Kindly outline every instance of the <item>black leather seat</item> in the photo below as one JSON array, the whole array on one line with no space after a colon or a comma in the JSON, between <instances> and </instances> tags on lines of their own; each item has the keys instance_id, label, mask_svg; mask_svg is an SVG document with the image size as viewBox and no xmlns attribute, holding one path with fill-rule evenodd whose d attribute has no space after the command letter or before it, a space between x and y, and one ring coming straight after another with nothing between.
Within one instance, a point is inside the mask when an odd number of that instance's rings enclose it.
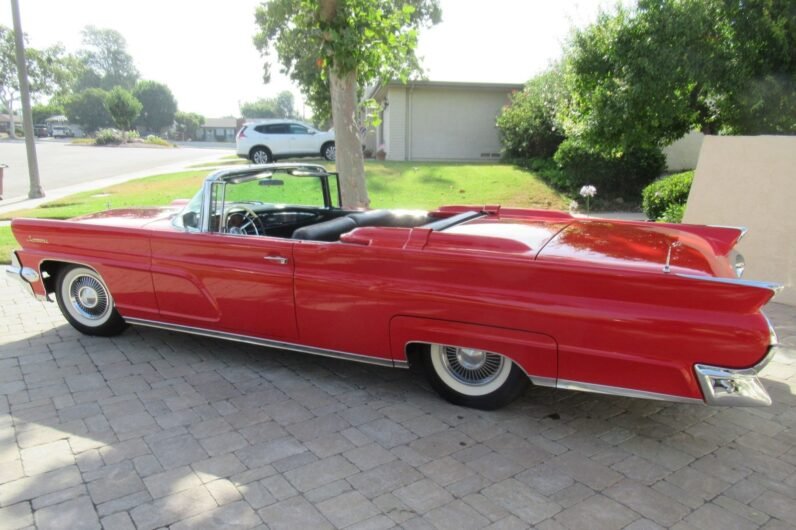
<instances>
[{"instance_id":1,"label":"black leather seat","mask_svg":"<svg viewBox=\"0 0 796 530\"><path fill-rule=\"evenodd\" d=\"M356 228L358 224L348 216L344 216L330 220L302 227L294 231L292 237L295 239L332 242L333 241L338 241L341 235Z\"/></svg>"}]
</instances>

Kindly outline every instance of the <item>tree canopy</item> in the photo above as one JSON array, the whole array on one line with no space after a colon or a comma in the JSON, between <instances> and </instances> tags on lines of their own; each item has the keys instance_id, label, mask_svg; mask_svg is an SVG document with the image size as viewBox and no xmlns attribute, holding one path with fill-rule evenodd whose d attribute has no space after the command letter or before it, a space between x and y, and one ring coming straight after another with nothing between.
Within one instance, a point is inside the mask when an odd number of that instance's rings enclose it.
<instances>
[{"instance_id":1,"label":"tree canopy","mask_svg":"<svg viewBox=\"0 0 796 530\"><path fill-rule=\"evenodd\" d=\"M297 114L294 108L294 95L288 90L280 92L275 98L261 98L252 102L245 102L240 105L240 111L242 116L249 119L266 118L296 118Z\"/></svg>"},{"instance_id":2,"label":"tree canopy","mask_svg":"<svg viewBox=\"0 0 796 530\"><path fill-rule=\"evenodd\" d=\"M566 58L573 103L566 114L567 132L604 149L622 149L628 146L665 145L695 128L707 133L726 132L744 134L796 132L796 13L790 0L750 0L742 3L731 0L641 0L635 9L618 8L615 13L601 15L596 23L575 34Z\"/></svg>"},{"instance_id":3,"label":"tree canopy","mask_svg":"<svg viewBox=\"0 0 796 530\"><path fill-rule=\"evenodd\" d=\"M101 128L113 126L113 120L105 105L105 100L107 93L101 89L95 88L89 88L82 92L73 95L68 98L65 105L67 116L71 122L80 124L87 133L92 133Z\"/></svg>"},{"instance_id":4,"label":"tree canopy","mask_svg":"<svg viewBox=\"0 0 796 530\"><path fill-rule=\"evenodd\" d=\"M117 86L107 93L104 103L106 108L117 128L123 131L127 131L131 130L136 119L141 112L143 107L140 101L128 91L119 86Z\"/></svg>"},{"instance_id":5,"label":"tree canopy","mask_svg":"<svg viewBox=\"0 0 796 530\"><path fill-rule=\"evenodd\" d=\"M161 132L164 128L172 127L177 109L177 103L170 89L164 84L153 81L143 80L137 82L132 94L140 101L142 108L136 124L150 131Z\"/></svg>"},{"instance_id":6,"label":"tree canopy","mask_svg":"<svg viewBox=\"0 0 796 530\"><path fill-rule=\"evenodd\" d=\"M32 96L51 95L58 93L68 74L63 65L64 50L60 45L40 50L26 46L26 54L30 91ZM16 63L16 54L14 30L0 25L0 101L13 120L14 110L14 105L19 97L19 82ZM14 127L10 127L10 134L14 136Z\"/></svg>"},{"instance_id":7,"label":"tree canopy","mask_svg":"<svg viewBox=\"0 0 796 530\"><path fill-rule=\"evenodd\" d=\"M127 44L125 39L119 32L112 29L100 28L90 25L82 29L82 42L84 47L78 53L82 67L78 73L75 90L79 91L88 88L101 88L108 91L117 85L131 91L139 77L139 73L134 64L132 57L127 51Z\"/></svg>"},{"instance_id":8,"label":"tree canopy","mask_svg":"<svg viewBox=\"0 0 796 530\"><path fill-rule=\"evenodd\" d=\"M341 175L341 191L345 206L365 206L369 204L364 176L364 164L356 119L358 104L357 96L365 86L381 80L398 79L405 80L420 69L415 52L419 30L440 21L441 13L437 0L272 0L258 6L255 16L259 30L253 41L264 57L264 81L270 80L272 56L277 55L283 72L297 83L319 119L332 115L335 130L337 151L337 167Z\"/></svg>"},{"instance_id":9,"label":"tree canopy","mask_svg":"<svg viewBox=\"0 0 796 530\"><path fill-rule=\"evenodd\" d=\"M196 138L199 129L205 122L205 117L199 114L180 111L176 111L175 116L176 130L182 140L191 139Z\"/></svg>"}]
</instances>

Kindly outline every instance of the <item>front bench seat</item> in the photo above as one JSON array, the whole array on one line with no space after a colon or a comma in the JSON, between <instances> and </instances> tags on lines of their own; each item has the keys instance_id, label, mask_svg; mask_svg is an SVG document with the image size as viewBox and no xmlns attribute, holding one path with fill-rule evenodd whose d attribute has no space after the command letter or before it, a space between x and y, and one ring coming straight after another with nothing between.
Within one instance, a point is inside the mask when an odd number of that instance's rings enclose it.
<instances>
[{"instance_id":1,"label":"front bench seat","mask_svg":"<svg viewBox=\"0 0 796 530\"><path fill-rule=\"evenodd\" d=\"M329 242L338 241L342 234L357 228L357 223L351 218L345 216L302 227L295 230L292 235L293 239L320 241L324 241Z\"/></svg>"}]
</instances>

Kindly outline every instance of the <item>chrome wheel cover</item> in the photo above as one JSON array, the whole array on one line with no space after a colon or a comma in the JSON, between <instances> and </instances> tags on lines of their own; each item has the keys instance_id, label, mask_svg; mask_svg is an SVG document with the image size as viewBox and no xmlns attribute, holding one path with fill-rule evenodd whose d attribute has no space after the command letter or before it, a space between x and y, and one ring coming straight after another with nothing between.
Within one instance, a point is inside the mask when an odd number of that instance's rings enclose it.
<instances>
[{"instance_id":1,"label":"chrome wheel cover","mask_svg":"<svg viewBox=\"0 0 796 530\"><path fill-rule=\"evenodd\" d=\"M336 158L336 146L334 144L327 146L327 147L324 151L324 155L326 159L330 161L334 161Z\"/></svg>"},{"instance_id":2,"label":"chrome wheel cover","mask_svg":"<svg viewBox=\"0 0 796 530\"><path fill-rule=\"evenodd\" d=\"M113 307L113 301L107 289L97 274L89 269L83 268L76 268L67 273L60 288L63 304L69 315L80 323L87 326L96 327L101 325L108 321L112 313Z\"/></svg>"},{"instance_id":3,"label":"chrome wheel cover","mask_svg":"<svg viewBox=\"0 0 796 530\"><path fill-rule=\"evenodd\" d=\"M499 375L505 361L503 356L493 353L475 349L450 346L444 346L444 365L450 375L462 383L468 385L479 386L489 384Z\"/></svg>"},{"instance_id":4,"label":"chrome wheel cover","mask_svg":"<svg viewBox=\"0 0 796 530\"><path fill-rule=\"evenodd\" d=\"M449 388L464 395L473 397L489 395L503 387L510 375L513 365L511 360L499 354L478 349L438 344L430 344L431 363L438 378Z\"/></svg>"}]
</instances>

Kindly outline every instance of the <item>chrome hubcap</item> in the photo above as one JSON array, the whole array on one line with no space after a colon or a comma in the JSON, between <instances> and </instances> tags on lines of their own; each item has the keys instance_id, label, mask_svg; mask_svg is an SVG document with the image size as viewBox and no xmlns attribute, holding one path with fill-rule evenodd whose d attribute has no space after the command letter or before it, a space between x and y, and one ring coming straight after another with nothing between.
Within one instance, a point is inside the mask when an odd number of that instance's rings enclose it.
<instances>
[{"instance_id":1,"label":"chrome hubcap","mask_svg":"<svg viewBox=\"0 0 796 530\"><path fill-rule=\"evenodd\" d=\"M88 286L84 286L79 289L77 297L81 305L89 309L96 307L99 302L99 297L97 291L92 287Z\"/></svg>"},{"instance_id":2,"label":"chrome hubcap","mask_svg":"<svg viewBox=\"0 0 796 530\"><path fill-rule=\"evenodd\" d=\"M505 358L497 354L476 349L445 346L443 354L444 365L449 374L462 383L476 386L485 385L493 381L500 373Z\"/></svg>"},{"instance_id":3,"label":"chrome hubcap","mask_svg":"<svg viewBox=\"0 0 796 530\"><path fill-rule=\"evenodd\" d=\"M88 319L95 320L100 320L109 309L109 303L107 294L103 286L96 278L84 275L76 277L72 282L69 289L70 299L71 305L79 314Z\"/></svg>"}]
</instances>

